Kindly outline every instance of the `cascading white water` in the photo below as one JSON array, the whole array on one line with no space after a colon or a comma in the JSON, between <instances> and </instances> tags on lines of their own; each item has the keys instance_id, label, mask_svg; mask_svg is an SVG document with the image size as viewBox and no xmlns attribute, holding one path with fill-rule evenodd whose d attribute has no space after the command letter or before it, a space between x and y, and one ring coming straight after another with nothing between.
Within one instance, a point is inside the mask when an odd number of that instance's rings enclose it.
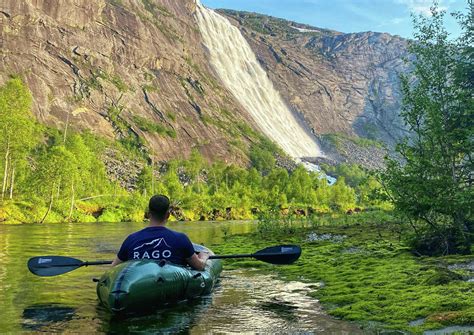
<instances>
[{"instance_id":1,"label":"cascading white water","mask_svg":"<svg viewBox=\"0 0 474 335\"><path fill-rule=\"evenodd\" d=\"M257 61L256 57L249 45L238 29L225 18L212 10L206 8L196 0L197 6L196 16L204 43L209 51L211 64L227 88L250 114L264 133L279 145L287 154L296 159L303 157L314 157L321 156L321 152L314 138L302 127L293 114L287 107L265 72Z\"/></svg>"}]
</instances>

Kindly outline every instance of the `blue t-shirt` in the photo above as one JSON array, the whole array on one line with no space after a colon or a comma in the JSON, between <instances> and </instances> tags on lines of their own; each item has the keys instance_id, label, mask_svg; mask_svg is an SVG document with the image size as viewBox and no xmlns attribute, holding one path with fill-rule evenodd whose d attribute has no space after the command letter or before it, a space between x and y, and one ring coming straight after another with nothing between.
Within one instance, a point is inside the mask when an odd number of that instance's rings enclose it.
<instances>
[{"instance_id":1,"label":"blue t-shirt","mask_svg":"<svg viewBox=\"0 0 474 335\"><path fill-rule=\"evenodd\" d=\"M186 259L191 257L195 252L194 248L190 240L185 234L174 231L162 226L148 227L143 229L128 236L123 243L117 255L120 260L124 261L136 259L152 259L159 260L163 259L175 264L186 265Z\"/></svg>"}]
</instances>

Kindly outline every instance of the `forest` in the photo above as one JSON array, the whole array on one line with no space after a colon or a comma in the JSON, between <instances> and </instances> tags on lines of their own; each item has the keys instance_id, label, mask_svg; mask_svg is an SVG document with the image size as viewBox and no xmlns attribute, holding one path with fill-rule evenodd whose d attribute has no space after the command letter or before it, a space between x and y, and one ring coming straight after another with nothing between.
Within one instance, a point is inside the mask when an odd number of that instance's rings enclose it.
<instances>
[{"instance_id":1,"label":"forest","mask_svg":"<svg viewBox=\"0 0 474 335\"><path fill-rule=\"evenodd\" d=\"M0 139L2 182L0 220L7 223L30 222L91 222L140 221L144 219L144 210L150 195L159 193L166 194L174 201L174 219L186 220L233 219L255 219L258 213L277 208L284 212L297 212L303 215L333 212L345 212L349 210L378 207L387 208L388 204L373 197L375 191L380 190L380 186L375 177L357 165L344 164L336 167L325 166L326 171L337 178L337 182L330 186L322 173L307 171L302 165L296 166L291 171L279 166L275 157L284 154L276 145L263 137L257 145L252 145L249 149L250 162L248 167L225 164L219 161L207 162L196 148L188 159L174 160L159 164L152 161L148 155L126 141L113 142L96 136L89 132L76 132L71 129L60 130L40 125L31 113L31 95L22 78L12 77L0 90L0 119L5 136ZM126 160L138 162L141 168L133 187L123 187L118 180L109 174L102 158L111 150Z\"/></svg>"}]
</instances>

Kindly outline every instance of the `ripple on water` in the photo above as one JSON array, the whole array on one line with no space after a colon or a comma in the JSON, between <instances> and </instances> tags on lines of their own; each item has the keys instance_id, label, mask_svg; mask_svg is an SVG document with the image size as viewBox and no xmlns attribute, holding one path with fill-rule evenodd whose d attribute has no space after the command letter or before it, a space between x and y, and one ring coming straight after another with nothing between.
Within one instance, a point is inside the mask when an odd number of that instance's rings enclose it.
<instances>
[{"instance_id":1,"label":"ripple on water","mask_svg":"<svg viewBox=\"0 0 474 335\"><path fill-rule=\"evenodd\" d=\"M266 275L257 271L247 270L235 270L224 273L220 287L214 294L213 303L203 317L208 322L191 327L192 333L225 332L240 333L245 332L272 333L318 333L322 332L336 334L352 334L363 333L358 327L352 324L331 318L325 314L317 300L307 295L314 288L314 284L308 284L300 282L285 282L271 275ZM228 324L232 325L230 330Z\"/></svg>"}]
</instances>

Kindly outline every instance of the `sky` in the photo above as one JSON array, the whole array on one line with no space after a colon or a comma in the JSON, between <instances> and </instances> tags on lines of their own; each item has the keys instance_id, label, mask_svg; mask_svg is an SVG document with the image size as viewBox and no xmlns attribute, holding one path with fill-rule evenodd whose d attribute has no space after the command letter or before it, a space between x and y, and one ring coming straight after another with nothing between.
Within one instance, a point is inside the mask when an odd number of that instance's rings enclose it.
<instances>
[{"instance_id":1,"label":"sky","mask_svg":"<svg viewBox=\"0 0 474 335\"><path fill-rule=\"evenodd\" d=\"M348 33L370 31L385 32L407 38L413 37L412 25L410 13L429 15L432 0L200 0L208 8L224 8L256 12L290 20L295 22L308 24L321 28L326 28ZM467 13L467 0L439 0L439 7L450 13L456 11ZM456 21L448 14L445 23L448 31L454 38L459 35L460 29Z\"/></svg>"}]
</instances>

